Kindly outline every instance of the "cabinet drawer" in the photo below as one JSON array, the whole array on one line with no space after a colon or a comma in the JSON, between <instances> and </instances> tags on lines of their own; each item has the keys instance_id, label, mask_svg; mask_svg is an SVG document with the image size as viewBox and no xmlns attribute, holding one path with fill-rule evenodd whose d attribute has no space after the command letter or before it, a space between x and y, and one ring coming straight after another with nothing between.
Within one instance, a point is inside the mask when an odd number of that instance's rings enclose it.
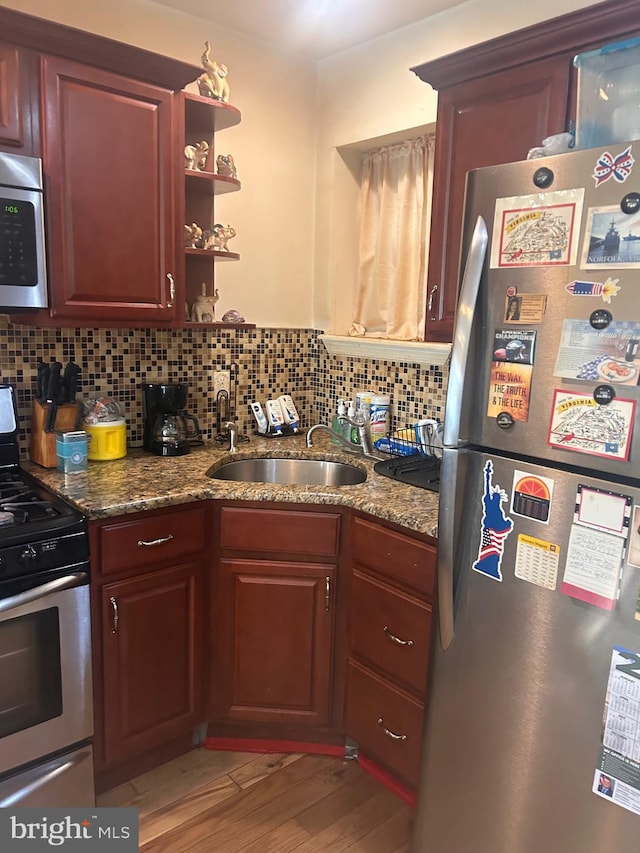
<instances>
[{"instance_id":1,"label":"cabinet drawer","mask_svg":"<svg viewBox=\"0 0 640 853\"><path fill-rule=\"evenodd\" d=\"M370 758L378 761L396 775L410 785L417 786L420 765L424 708L422 704L395 688L371 672L350 661L348 671L346 718L346 734L357 742L361 750Z\"/></svg>"},{"instance_id":2,"label":"cabinet drawer","mask_svg":"<svg viewBox=\"0 0 640 853\"><path fill-rule=\"evenodd\" d=\"M386 574L401 582L406 583L429 596L433 595L436 567L436 551L434 547L385 528L379 525L356 517L353 523L353 548L354 562L369 567Z\"/></svg>"},{"instance_id":3,"label":"cabinet drawer","mask_svg":"<svg viewBox=\"0 0 640 853\"><path fill-rule=\"evenodd\" d=\"M269 509L264 510L238 507L223 507L221 514L221 547L235 550L268 553L285 552L289 554L304 554L324 556L334 556L338 553L339 545L340 518L338 514Z\"/></svg>"},{"instance_id":4,"label":"cabinet drawer","mask_svg":"<svg viewBox=\"0 0 640 853\"><path fill-rule=\"evenodd\" d=\"M354 570L350 598L349 638L352 653L420 694L425 691L429 652L432 610L429 605L400 591L390 588L373 577Z\"/></svg>"},{"instance_id":5,"label":"cabinet drawer","mask_svg":"<svg viewBox=\"0 0 640 853\"><path fill-rule=\"evenodd\" d=\"M124 520L104 525L99 531L100 562L102 574L109 574L149 566L153 567L159 563L204 551L207 542L206 529L207 506L199 506L183 510L172 508L170 513L141 517L133 515Z\"/></svg>"}]
</instances>

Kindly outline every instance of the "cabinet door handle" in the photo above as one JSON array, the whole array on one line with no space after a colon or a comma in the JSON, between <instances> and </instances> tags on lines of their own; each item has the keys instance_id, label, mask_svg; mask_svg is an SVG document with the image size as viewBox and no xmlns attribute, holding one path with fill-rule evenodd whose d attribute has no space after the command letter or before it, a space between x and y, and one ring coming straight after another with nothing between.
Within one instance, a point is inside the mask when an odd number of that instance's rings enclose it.
<instances>
[{"instance_id":1,"label":"cabinet door handle","mask_svg":"<svg viewBox=\"0 0 640 853\"><path fill-rule=\"evenodd\" d=\"M325 576L325 611L329 611L330 609L331 583L331 579L329 576Z\"/></svg>"},{"instance_id":2,"label":"cabinet door handle","mask_svg":"<svg viewBox=\"0 0 640 853\"><path fill-rule=\"evenodd\" d=\"M377 723L382 729L385 735L394 740L399 741L404 741L408 738L406 734L398 734L389 729L385 727L384 722L382 717L377 719Z\"/></svg>"},{"instance_id":3,"label":"cabinet door handle","mask_svg":"<svg viewBox=\"0 0 640 853\"><path fill-rule=\"evenodd\" d=\"M138 540L137 545L141 547L150 547L160 545L170 541L175 537L171 533L169 536L147 541L145 540Z\"/></svg>"},{"instance_id":4,"label":"cabinet door handle","mask_svg":"<svg viewBox=\"0 0 640 853\"><path fill-rule=\"evenodd\" d=\"M167 277L170 283L169 289L170 291L170 298L167 304L166 308L172 308L174 303L175 295L175 283L173 275L171 273L167 273Z\"/></svg>"},{"instance_id":5,"label":"cabinet door handle","mask_svg":"<svg viewBox=\"0 0 640 853\"><path fill-rule=\"evenodd\" d=\"M118 610L118 606L117 601L115 597L111 596L109 600L112 608L112 628L111 633L116 635L118 628L119 617Z\"/></svg>"},{"instance_id":6,"label":"cabinet door handle","mask_svg":"<svg viewBox=\"0 0 640 853\"><path fill-rule=\"evenodd\" d=\"M433 313L433 305L434 297L438 290L438 286L436 283L431 289L429 294L428 301L428 310L431 316L430 319L434 321L438 319Z\"/></svg>"},{"instance_id":7,"label":"cabinet door handle","mask_svg":"<svg viewBox=\"0 0 640 853\"><path fill-rule=\"evenodd\" d=\"M412 647L415 643L411 640L404 640L393 634L388 626L385 625L383 629L386 636L393 642L399 645L408 647Z\"/></svg>"}]
</instances>

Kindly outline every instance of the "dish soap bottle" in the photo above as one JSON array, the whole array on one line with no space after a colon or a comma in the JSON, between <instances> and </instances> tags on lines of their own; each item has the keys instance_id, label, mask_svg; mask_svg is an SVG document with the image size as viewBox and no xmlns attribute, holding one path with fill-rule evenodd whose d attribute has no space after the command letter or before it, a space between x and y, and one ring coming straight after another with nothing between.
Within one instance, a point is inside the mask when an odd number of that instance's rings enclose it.
<instances>
[{"instance_id":1,"label":"dish soap bottle","mask_svg":"<svg viewBox=\"0 0 640 853\"><path fill-rule=\"evenodd\" d=\"M348 423L344 423L344 435L352 444L357 445L360 443L359 439L358 428ZM347 415L351 421L357 421L356 414L356 410L353 401L349 401L348 406Z\"/></svg>"},{"instance_id":2,"label":"dish soap bottle","mask_svg":"<svg viewBox=\"0 0 640 853\"><path fill-rule=\"evenodd\" d=\"M346 414L346 409L344 400L340 399L339 398L336 413L333 418L331 427L334 432L343 435L344 433L344 423L338 419ZM331 440L333 444L341 444L336 438L332 437Z\"/></svg>"}]
</instances>

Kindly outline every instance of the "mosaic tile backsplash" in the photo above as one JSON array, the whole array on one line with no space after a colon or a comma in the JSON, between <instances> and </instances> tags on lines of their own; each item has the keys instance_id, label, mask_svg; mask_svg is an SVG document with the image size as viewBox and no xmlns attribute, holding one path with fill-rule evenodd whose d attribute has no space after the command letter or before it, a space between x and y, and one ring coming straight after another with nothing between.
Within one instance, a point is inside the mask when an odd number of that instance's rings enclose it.
<instances>
[{"instance_id":1,"label":"mosaic tile backsplash","mask_svg":"<svg viewBox=\"0 0 640 853\"><path fill-rule=\"evenodd\" d=\"M188 411L197 417L204 439L211 440L217 436L219 418L212 384L215 369L230 369L232 378L230 399L231 415L245 434L252 434L255 425L248 404L290 392L299 411L303 428L317 422L330 423L338 398L352 399L357 391L368 389L391 395L393 428L401 427L421 417L443 418L446 393L447 368L410 365L369 359L339 358L329 355L313 329L233 329L189 328L182 330L144 329L52 329L15 325L0 316L0 381L16 386L19 412L21 454L27 458L38 358L46 362L60 361L63 365L72 360L81 367L80 396L84 399L107 396L117 399L125 408L128 447L142 446L142 401L140 384L151 382L186 382L189 387Z\"/></svg>"}]
</instances>

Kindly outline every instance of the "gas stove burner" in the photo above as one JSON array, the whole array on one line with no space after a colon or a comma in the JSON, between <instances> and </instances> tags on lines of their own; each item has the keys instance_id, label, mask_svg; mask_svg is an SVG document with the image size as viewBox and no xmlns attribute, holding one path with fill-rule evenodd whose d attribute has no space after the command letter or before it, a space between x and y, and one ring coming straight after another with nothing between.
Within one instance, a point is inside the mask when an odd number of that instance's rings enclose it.
<instances>
[{"instance_id":1,"label":"gas stove burner","mask_svg":"<svg viewBox=\"0 0 640 853\"><path fill-rule=\"evenodd\" d=\"M0 480L0 501L7 497L12 497L28 493L31 489L26 485L18 481L14 481L7 483Z\"/></svg>"}]
</instances>

